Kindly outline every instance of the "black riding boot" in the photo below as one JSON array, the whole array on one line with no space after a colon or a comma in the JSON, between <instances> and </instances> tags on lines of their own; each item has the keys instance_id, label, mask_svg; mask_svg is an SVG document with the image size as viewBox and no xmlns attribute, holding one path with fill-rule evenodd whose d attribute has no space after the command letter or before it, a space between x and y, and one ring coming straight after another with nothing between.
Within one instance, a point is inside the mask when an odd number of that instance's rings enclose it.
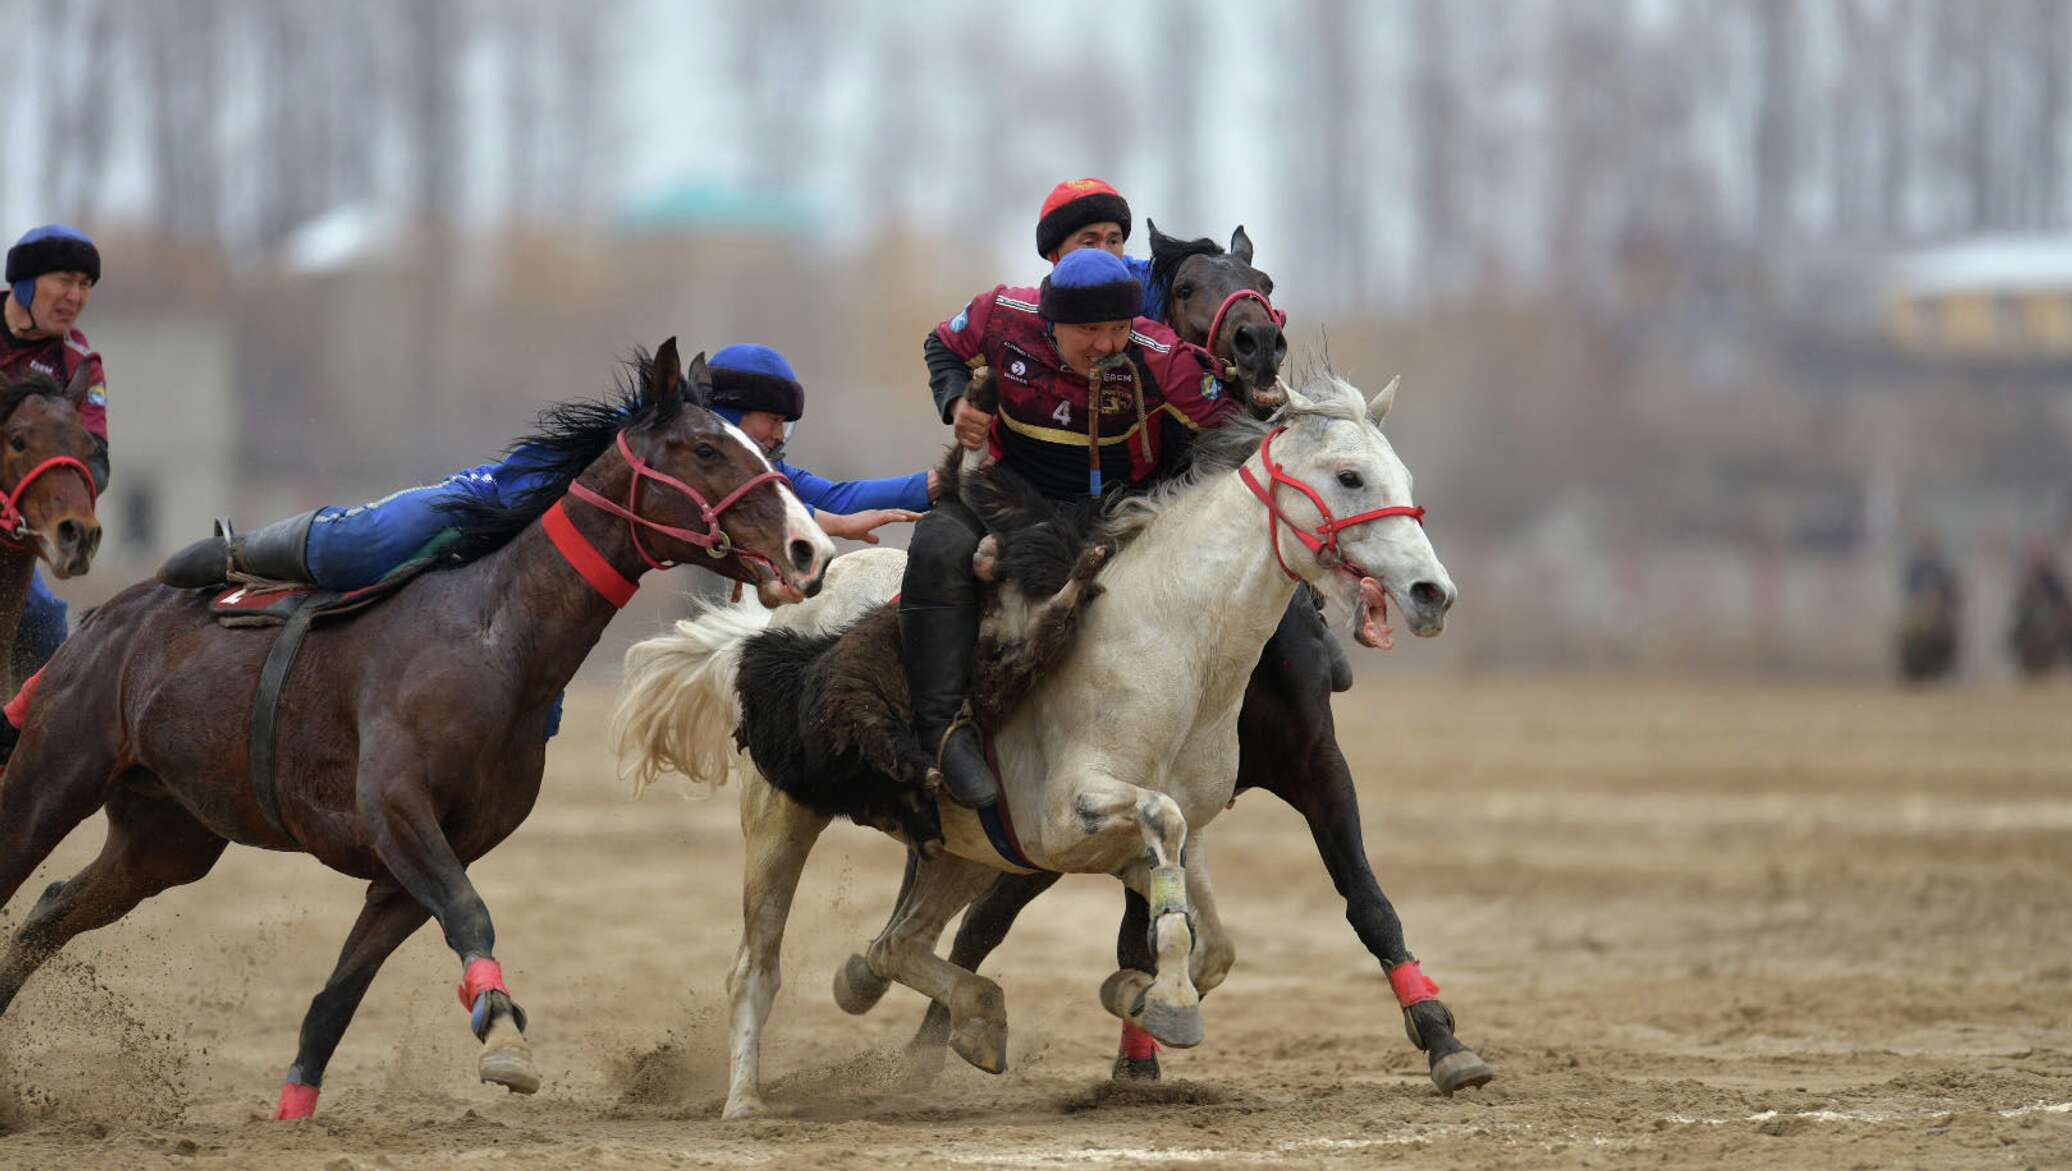
<instances>
[{"instance_id":1,"label":"black riding boot","mask_svg":"<svg viewBox=\"0 0 2072 1171\"><path fill-rule=\"evenodd\" d=\"M157 572L158 581L177 588L201 588L225 584L233 572L273 581L314 584L307 565L306 546L315 510L269 524L247 534L234 534L226 520L218 520L216 536L193 543L172 556Z\"/></svg>"},{"instance_id":2,"label":"black riding boot","mask_svg":"<svg viewBox=\"0 0 2072 1171\"><path fill-rule=\"evenodd\" d=\"M913 707L915 728L924 749L935 755L943 786L957 804L978 810L996 803L998 784L987 761L977 731L965 712L980 618L979 606L975 601L966 605L901 605L899 616L903 661Z\"/></svg>"}]
</instances>

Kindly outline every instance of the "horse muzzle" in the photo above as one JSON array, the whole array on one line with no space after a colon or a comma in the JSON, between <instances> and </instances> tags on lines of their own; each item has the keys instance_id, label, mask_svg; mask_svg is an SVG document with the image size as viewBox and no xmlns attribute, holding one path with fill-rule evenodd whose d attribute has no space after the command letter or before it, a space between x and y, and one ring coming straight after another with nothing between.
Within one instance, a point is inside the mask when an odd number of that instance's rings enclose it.
<instances>
[{"instance_id":1,"label":"horse muzzle","mask_svg":"<svg viewBox=\"0 0 2072 1171\"><path fill-rule=\"evenodd\" d=\"M50 531L36 533L41 558L50 566L54 576L62 580L84 575L88 572L102 539L102 528L96 521L67 518L61 521Z\"/></svg>"}]
</instances>

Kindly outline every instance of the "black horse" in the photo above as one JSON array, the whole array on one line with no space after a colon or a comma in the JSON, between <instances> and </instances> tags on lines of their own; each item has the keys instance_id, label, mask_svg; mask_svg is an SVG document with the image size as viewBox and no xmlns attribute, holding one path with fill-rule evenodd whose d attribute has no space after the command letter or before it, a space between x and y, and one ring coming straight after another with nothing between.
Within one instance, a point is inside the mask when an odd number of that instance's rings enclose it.
<instances>
[{"instance_id":1,"label":"black horse","mask_svg":"<svg viewBox=\"0 0 2072 1171\"><path fill-rule=\"evenodd\" d=\"M1402 1004L1408 1039L1427 1053L1433 1082L1446 1094L1489 1083L1495 1070L1454 1036L1455 1019L1424 978L1404 940L1403 926L1366 859L1354 780L1337 743L1329 696L1351 685L1350 670L1305 587L1282 619L1249 683L1240 719L1239 792L1255 788L1278 796L1304 815L1357 936L1381 964ZM1254 247L1241 226L1227 252L1207 238L1189 241L1165 235L1151 226L1154 277L1168 289L1162 320L1185 340L1208 349L1239 381L1251 405L1263 412L1279 404L1272 392L1286 345L1270 303L1271 279L1251 265ZM1003 875L965 913L954 941L950 962L973 971L1004 939L1021 910L1058 880L1057 874ZM1128 891L1116 951L1120 967L1155 972L1148 941L1149 907L1142 896ZM1126 1023L1113 1074L1120 1080L1155 1080L1159 1075L1155 1041ZM917 1068L939 1069L950 1032L950 1013L932 1002L908 1050Z\"/></svg>"}]
</instances>

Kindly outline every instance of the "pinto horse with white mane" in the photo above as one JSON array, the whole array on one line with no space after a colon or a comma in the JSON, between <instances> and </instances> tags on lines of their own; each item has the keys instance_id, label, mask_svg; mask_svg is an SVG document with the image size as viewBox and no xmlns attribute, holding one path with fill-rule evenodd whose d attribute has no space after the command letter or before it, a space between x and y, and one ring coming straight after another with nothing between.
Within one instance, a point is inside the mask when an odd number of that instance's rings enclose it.
<instances>
[{"instance_id":1,"label":"pinto horse with white mane","mask_svg":"<svg viewBox=\"0 0 2072 1171\"><path fill-rule=\"evenodd\" d=\"M1231 801L1238 772L1237 716L1253 667L1301 581L1378 622L1384 598L1394 598L1413 634L1438 635L1456 590L1425 536L1407 472L1380 430L1394 400L1394 383L1368 404L1354 387L1328 375L1290 398L1278 425L1234 423L1199 439L1192 473L1121 507L1116 530L1127 538L1099 578L1104 600L1082 616L1080 634L992 737L1002 785L1001 816L1015 859L997 845L1003 828L947 801L939 802L944 849L916 856L888 927L837 975L837 1001L861 1012L897 980L949 1009L951 1047L976 1067L1004 1069L1007 1021L1000 987L935 955L943 926L1005 871L1111 873L1148 900L1156 977L1125 968L1103 985L1103 1004L1167 1044L1191 1047L1204 1036L1198 998L1226 975L1230 956L1208 879L1205 828ZM880 552L837 560L821 597L776 620L717 610L628 652L627 689L614 722L621 752L643 783L667 768L716 784L737 767L744 775L743 823L749 844L742 947L730 981L734 1031L728 1117L759 1112L758 1041L778 985L778 948L804 859L831 816L830 791L891 770L799 715L829 687L829 664L850 642L884 636L880 615L900 581L900 554ZM738 725L752 749L752 769L724 747ZM788 661L796 675L784 690L756 685L783 675ZM896 733L905 722L889 701L881 723ZM896 655L886 661L882 691L896 689ZM1073 604L1081 585L1075 579L1054 603Z\"/></svg>"}]
</instances>

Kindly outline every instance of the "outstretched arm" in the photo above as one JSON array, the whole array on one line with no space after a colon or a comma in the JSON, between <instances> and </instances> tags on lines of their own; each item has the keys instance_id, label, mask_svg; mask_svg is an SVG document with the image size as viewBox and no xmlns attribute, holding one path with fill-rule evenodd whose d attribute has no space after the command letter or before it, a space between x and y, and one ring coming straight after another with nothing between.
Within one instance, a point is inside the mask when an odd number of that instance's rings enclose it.
<instances>
[{"instance_id":1,"label":"outstretched arm","mask_svg":"<svg viewBox=\"0 0 2072 1171\"><path fill-rule=\"evenodd\" d=\"M847 515L871 509L900 509L917 513L927 511L931 505L931 473L924 471L893 477L838 482L787 464L780 464L778 469L788 477L801 501L814 510Z\"/></svg>"}]
</instances>

